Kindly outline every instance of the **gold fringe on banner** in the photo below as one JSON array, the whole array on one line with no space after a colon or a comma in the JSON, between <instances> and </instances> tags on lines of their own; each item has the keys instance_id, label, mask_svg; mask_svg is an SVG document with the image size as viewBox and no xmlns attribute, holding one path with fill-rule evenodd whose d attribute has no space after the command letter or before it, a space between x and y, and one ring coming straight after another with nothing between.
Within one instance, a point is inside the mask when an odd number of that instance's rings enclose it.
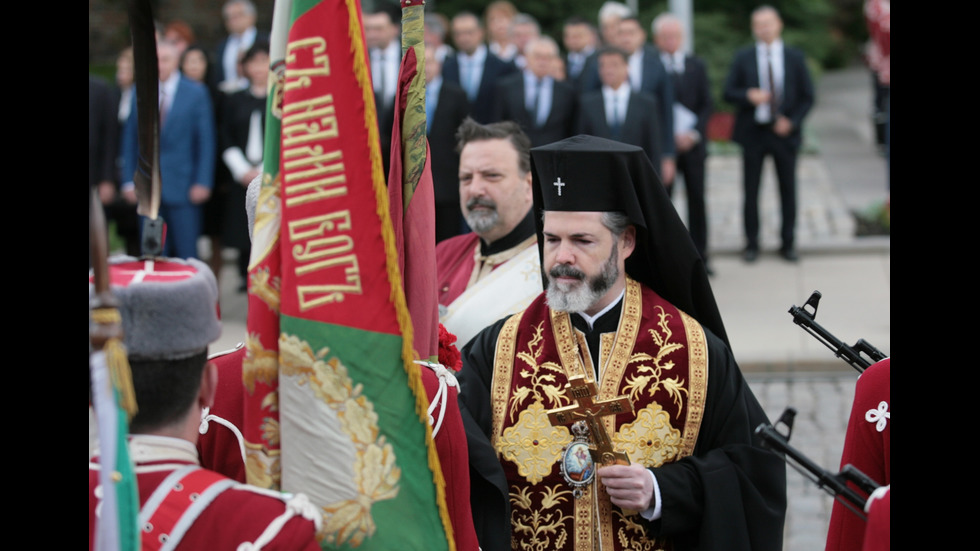
<instances>
[{"instance_id":1,"label":"gold fringe on banner","mask_svg":"<svg viewBox=\"0 0 980 551\"><path fill-rule=\"evenodd\" d=\"M103 348L107 364L113 384L119 395L119 404L128 414L127 420L131 420L138 410L132 378L131 369L129 365L125 348L119 338L112 338L107 340Z\"/></svg>"}]
</instances>

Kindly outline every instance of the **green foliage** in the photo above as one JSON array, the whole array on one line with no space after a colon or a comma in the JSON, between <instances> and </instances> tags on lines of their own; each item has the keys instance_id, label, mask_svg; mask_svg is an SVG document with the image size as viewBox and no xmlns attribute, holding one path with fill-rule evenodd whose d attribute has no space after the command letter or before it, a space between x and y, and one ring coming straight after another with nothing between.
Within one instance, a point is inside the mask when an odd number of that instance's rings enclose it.
<instances>
[{"instance_id":1,"label":"green foliage","mask_svg":"<svg viewBox=\"0 0 980 551\"><path fill-rule=\"evenodd\" d=\"M729 15L721 11L695 14L693 25L694 45L694 52L705 60L712 89L712 97L714 101L714 111L719 112L732 112L732 106L723 101L723 91L724 83L736 51L739 47L749 44L744 35L728 24Z\"/></svg>"},{"instance_id":2,"label":"green foliage","mask_svg":"<svg viewBox=\"0 0 980 551\"><path fill-rule=\"evenodd\" d=\"M89 73L99 77L111 84L115 82L116 67L114 63L93 63L89 65Z\"/></svg>"}]
</instances>

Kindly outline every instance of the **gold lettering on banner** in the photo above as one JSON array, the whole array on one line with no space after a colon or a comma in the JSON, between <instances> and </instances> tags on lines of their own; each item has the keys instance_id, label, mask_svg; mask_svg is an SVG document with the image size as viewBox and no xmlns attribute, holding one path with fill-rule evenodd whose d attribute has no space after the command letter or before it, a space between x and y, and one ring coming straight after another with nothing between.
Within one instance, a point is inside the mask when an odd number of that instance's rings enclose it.
<instances>
[{"instance_id":1,"label":"gold lettering on banner","mask_svg":"<svg viewBox=\"0 0 980 551\"><path fill-rule=\"evenodd\" d=\"M303 311L329 303L343 301L345 294L360 294L362 289L357 256L353 253L354 243L352 237L341 232L349 231L352 226L349 210L336 212L290 221L287 225L290 242L294 243L291 249L292 255L298 264L295 270L297 276L306 275L314 271L323 270L328 272L326 278L334 278L333 282L323 282L313 285L297 285L298 304Z\"/></svg>"},{"instance_id":2,"label":"gold lettering on banner","mask_svg":"<svg viewBox=\"0 0 980 551\"><path fill-rule=\"evenodd\" d=\"M339 136L336 113L333 103L332 93L310 99L287 104L284 108L282 125L283 141L285 147L290 147L299 143L328 138L335 138Z\"/></svg>"},{"instance_id":3,"label":"gold lettering on banner","mask_svg":"<svg viewBox=\"0 0 980 551\"><path fill-rule=\"evenodd\" d=\"M322 155L322 146L289 149L283 151L284 165L284 188L286 199L286 205L291 207L323 199L345 195L347 190L341 151L332 151ZM299 170L299 167L312 167L306 170ZM319 179L307 180L318 176Z\"/></svg>"},{"instance_id":4,"label":"gold lettering on banner","mask_svg":"<svg viewBox=\"0 0 980 551\"><path fill-rule=\"evenodd\" d=\"M287 45L286 57L285 91L311 86L311 76L330 76L329 57L325 55L326 47L326 41L321 37L312 37L290 42ZM302 68L297 68L297 65L302 65Z\"/></svg>"}]
</instances>

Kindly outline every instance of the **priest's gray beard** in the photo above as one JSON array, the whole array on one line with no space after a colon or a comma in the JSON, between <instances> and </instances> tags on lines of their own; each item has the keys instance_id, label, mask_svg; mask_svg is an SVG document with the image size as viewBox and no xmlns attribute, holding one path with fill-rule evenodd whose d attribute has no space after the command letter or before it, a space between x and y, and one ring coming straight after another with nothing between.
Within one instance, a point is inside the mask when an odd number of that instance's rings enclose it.
<instances>
[{"instance_id":1,"label":"priest's gray beard","mask_svg":"<svg viewBox=\"0 0 980 551\"><path fill-rule=\"evenodd\" d=\"M499 216L495 202L490 199L477 197L470 200L466 203L467 210L465 217L467 223L475 233L480 234L487 232L499 223ZM471 211L476 206L481 206L486 207L491 210L483 210Z\"/></svg>"},{"instance_id":2,"label":"priest's gray beard","mask_svg":"<svg viewBox=\"0 0 980 551\"><path fill-rule=\"evenodd\" d=\"M612 286L619 276L617 243L614 242L610 255L597 275L586 280L586 274L580 270L564 264L555 265L549 272L549 283L546 295L546 300L549 307L558 311L573 312L584 312L596 303ZM566 284L557 282L557 277L574 277L579 279L579 283Z\"/></svg>"}]
</instances>

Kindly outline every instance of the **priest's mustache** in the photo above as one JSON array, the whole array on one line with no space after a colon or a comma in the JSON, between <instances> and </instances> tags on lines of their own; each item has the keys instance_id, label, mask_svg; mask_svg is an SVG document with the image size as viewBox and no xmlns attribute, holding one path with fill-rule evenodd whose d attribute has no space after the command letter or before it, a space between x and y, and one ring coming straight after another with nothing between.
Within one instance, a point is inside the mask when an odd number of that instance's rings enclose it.
<instances>
[{"instance_id":1,"label":"priest's mustache","mask_svg":"<svg viewBox=\"0 0 980 551\"><path fill-rule=\"evenodd\" d=\"M557 264L549 271L549 275L554 278L563 277L572 277L581 280L585 279L585 273L571 266L563 264Z\"/></svg>"},{"instance_id":2,"label":"priest's mustache","mask_svg":"<svg viewBox=\"0 0 980 551\"><path fill-rule=\"evenodd\" d=\"M488 198L477 197L469 200L466 204L467 209L471 210L478 206L483 207L489 208L496 211L496 205L494 201Z\"/></svg>"}]
</instances>

